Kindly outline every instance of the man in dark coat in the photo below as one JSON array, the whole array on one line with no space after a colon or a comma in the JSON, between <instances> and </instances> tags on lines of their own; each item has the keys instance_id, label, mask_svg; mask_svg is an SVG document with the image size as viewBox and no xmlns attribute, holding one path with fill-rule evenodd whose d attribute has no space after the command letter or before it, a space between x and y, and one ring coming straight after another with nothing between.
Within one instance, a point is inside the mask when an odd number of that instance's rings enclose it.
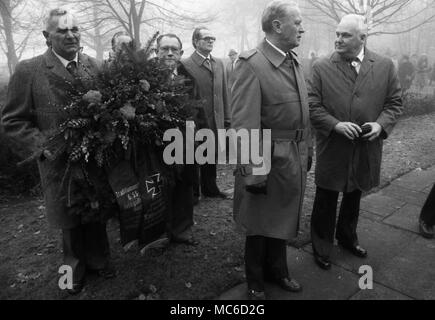
<instances>
[{"instance_id":1,"label":"man in dark coat","mask_svg":"<svg viewBox=\"0 0 435 320\"><path fill-rule=\"evenodd\" d=\"M344 194L337 226L336 238L340 245L358 257L367 257L367 251L359 245L357 234L357 225L362 192L367 191L379 185L383 142L388 137L402 112L401 88L393 62L372 52L365 48L367 33L367 27L364 22L364 17L357 15L349 15L344 17L337 29L336 52L329 57L320 59L314 66L312 86L309 92L310 113L312 124L316 131L317 153L317 161L315 182L317 187L311 223L312 243L316 262L322 269L329 269L331 265L329 259L334 239L335 224L337 201L339 192Z\"/></svg>"},{"instance_id":2,"label":"man in dark coat","mask_svg":"<svg viewBox=\"0 0 435 320\"><path fill-rule=\"evenodd\" d=\"M273 1L266 8L262 17L262 27L267 37L253 50L242 53L235 71L232 95L232 128L239 130L244 129L271 130L272 143L271 150L271 169L268 175L255 175L253 171L254 165L239 165L236 174L234 202L234 216L237 223L246 232L245 261L246 274L248 285L248 295L250 299L264 299L264 281L269 280L276 283L286 291L297 292L302 289L301 285L289 276L286 254L286 243L297 236L305 189L309 159L310 131L307 92L301 64L292 49L299 46L303 30L300 12L296 4L286 1Z\"/></svg>"},{"instance_id":3,"label":"man in dark coat","mask_svg":"<svg viewBox=\"0 0 435 320\"><path fill-rule=\"evenodd\" d=\"M168 232L171 242L185 244L193 246L199 244L194 238L192 232L194 207L193 184L197 165L175 165L175 185L171 193L171 201L168 220ZM195 99L195 94L193 86L193 80L181 64L180 60L183 54L183 50L182 43L179 37L174 34L163 34L157 40L157 56L159 60L173 71L170 80L175 84L179 83L188 86L192 86L191 97Z\"/></svg>"},{"instance_id":4,"label":"man in dark coat","mask_svg":"<svg viewBox=\"0 0 435 320\"><path fill-rule=\"evenodd\" d=\"M75 18L65 10L56 9L51 11L46 25L46 29L43 33L47 41L49 48L43 55L19 63L9 84L7 101L2 113L2 122L6 133L19 144L23 146L26 152L25 157L37 157L46 207L46 213L51 227L62 229L63 235L63 244L64 264L70 266L73 272L73 288L68 291L72 294L79 293L83 288L86 271L96 271L99 275L109 278L115 276L114 272L109 266L109 247L105 221L82 224L80 215L72 215L67 207L67 201L62 184L62 180L68 160L64 157L56 157L46 147L47 138L65 119L63 108L70 102L66 92L71 86L84 85L93 81L98 69L96 61L88 56L80 53L80 36L79 27Z\"/></svg>"},{"instance_id":5,"label":"man in dark coat","mask_svg":"<svg viewBox=\"0 0 435 320\"><path fill-rule=\"evenodd\" d=\"M226 73L228 92L229 96L229 100L231 100L231 89L233 81L233 76L236 65L239 59L239 55L237 51L235 49L231 49L229 52L228 56L230 60L227 64L226 67Z\"/></svg>"},{"instance_id":6,"label":"man in dark coat","mask_svg":"<svg viewBox=\"0 0 435 320\"><path fill-rule=\"evenodd\" d=\"M196 50L190 57L182 61L183 66L187 71L195 80L195 89L201 99L205 100L204 115L197 123L197 129L207 128L212 130L217 138L217 130L230 126L230 113L226 80L223 62L211 55L216 37L205 27L195 28L193 33L192 40L193 45ZM211 164L200 165L200 184L202 194L207 197L216 197L223 198L227 197L218 189L216 182L216 164ZM198 197L198 190L194 190ZM221 147L217 143L216 148ZM195 189L200 188L197 185Z\"/></svg>"}]
</instances>

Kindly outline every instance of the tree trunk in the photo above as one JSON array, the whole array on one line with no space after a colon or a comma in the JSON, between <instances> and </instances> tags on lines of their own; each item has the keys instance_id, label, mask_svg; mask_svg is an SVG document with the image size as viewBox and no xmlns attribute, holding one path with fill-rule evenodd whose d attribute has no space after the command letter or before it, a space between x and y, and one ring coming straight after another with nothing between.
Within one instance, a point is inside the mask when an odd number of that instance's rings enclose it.
<instances>
[{"instance_id":1,"label":"tree trunk","mask_svg":"<svg viewBox=\"0 0 435 320\"><path fill-rule=\"evenodd\" d=\"M10 75L14 72L15 68L18 63L18 58L16 52L15 44L13 36L12 23L10 0L3 0L3 5L0 5L0 14L2 18L3 22L4 31L6 40L6 50L7 50L6 54L8 62L8 67Z\"/></svg>"},{"instance_id":2,"label":"tree trunk","mask_svg":"<svg viewBox=\"0 0 435 320\"><path fill-rule=\"evenodd\" d=\"M137 12L136 5L136 1L134 0L130 0L130 9L131 19L133 26L133 32L134 38L138 48L142 47L141 46L140 31L141 21L141 17L139 17Z\"/></svg>"},{"instance_id":3,"label":"tree trunk","mask_svg":"<svg viewBox=\"0 0 435 320\"><path fill-rule=\"evenodd\" d=\"M95 33L94 41L95 43L96 59L101 62L104 58L104 46L102 40L101 31L101 27L97 24L94 31ZM96 8L95 5L93 9L94 20L98 22L98 13Z\"/></svg>"}]
</instances>

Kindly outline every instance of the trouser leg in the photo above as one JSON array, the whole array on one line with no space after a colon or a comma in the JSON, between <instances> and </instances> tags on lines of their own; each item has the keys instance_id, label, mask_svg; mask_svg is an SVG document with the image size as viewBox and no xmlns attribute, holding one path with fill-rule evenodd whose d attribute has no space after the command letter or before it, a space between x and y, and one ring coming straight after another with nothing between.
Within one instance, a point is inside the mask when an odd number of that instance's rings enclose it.
<instances>
[{"instance_id":1,"label":"trouser leg","mask_svg":"<svg viewBox=\"0 0 435 320\"><path fill-rule=\"evenodd\" d=\"M435 226L435 183L422 209L420 217L428 226Z\"/></svg>"},{"instance_id":2,"label":"trouser leg","mask_svg":"<svg viewBox=\"0 0 435 320\"><path fill-rule=\"evenodd\" d=\"M329 258L333 247L334 239L336 217L337 203L339 193L337 192L324 189L317 187L311 220L311 230L312 246L314 254L318 255L324 258Z\"/></svg>"},{"instance_id":3,"label":"trouser leg","mask_svg":"<svg viewBox=\"0 0 435 320\"><path fill-rule=\"evenodd\" d=\"M245 264L246 276L249 290L264 291L264 266L266 254L266 238L261 236L246 236L245 251Z\"/></svg>"},{"instance_id":4,"label":"trouser leg","mask_svg":"<svg viewBox=\"0 0 435 320\"><path fill-rule=\"evenodd\" d=\"M106 223L91 223L83 226L84 234L84 249L86 261L86 268L93 270L100 270L105 268L108 266L110 258L110 251L106 228Z\"/></svg>"},{"instance_id":5,"label":"trouser leg","mask_svg":"<svg viewBox=\"0 0 435 320\"><path fill-rule=\"evenodd\" d=\"M361 190L357 190L350 193L344 193L342 202L340 210L339 218L337 224L337 229L336 238L342 243L346 245L353 246L358 245L357 228L358 221L360 209L360 202L362 194Z\"/></svg>"},{"instance_id":6,"label":"trouser leg","mask_svg":"<svg viewBox=\"0 0 435 320\"><path fill-rule=\"evenodd\" d=\"M70 266L73 272L73 282L76 283L82 282L84 280L86 272L86 259L84 249L84 243L83 226L79 226L74 228L68 229L63 229L62 232L63 248L64 264Z\"/></svg>"},{"instance_id":7,"label":"trouser leg","mask_svg":"<svg viewBox=\"0 0 435 320\"><path fill-rule=\"evenodd\" d=\"M217 169L215 164L206 164L201 166L201 170L200 175L201 173L200 181L201 179L201 185L202 193L207 196L208 195L215 195L219 193L219 189L218 189L216 180L217 178L217 173L216 171Z\"/></svg>"},{"instance_id":8,"label":"trouser leg","mask_svg":"<svg viewBox=\"0 0 435 320\"><path fill-rule=\"evenodd\" d=\"M266 266L265 270L267 274L265 274L266 278L273 280L277 280L285 278L289 276L287 265L287 246L285 240L270 238L266 238Z\"/></svg>"}]
</instances>

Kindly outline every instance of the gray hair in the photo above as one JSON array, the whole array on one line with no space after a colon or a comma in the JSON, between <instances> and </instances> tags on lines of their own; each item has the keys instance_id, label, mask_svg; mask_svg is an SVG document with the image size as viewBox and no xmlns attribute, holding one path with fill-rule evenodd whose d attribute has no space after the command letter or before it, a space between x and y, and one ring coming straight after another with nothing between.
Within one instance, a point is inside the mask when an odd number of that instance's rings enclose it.
<instances>
[{"instance_id":1,"label":"gray hair","mask_svg":"<svg viewBox=\"0 0 435 320\"><path fill-rule=\"evenodd\" d=\"M67 10L61 8L51 9L45 21L45 30L47 31L51 28L53 27L53 21L55 17L60 17L65 15L69 13Z\"/></svg>"},{"instance_id":2,"label":"gray hair","mask_svg":"<svg viewBox=\"0 0 435 320\"><path fill-rule=\"evenodd\" d=\"M349 14L344 16L343 16L340 22L340 24L347 23L355 26L356 29L363 34L367 35L368 33L368 26L366 23L366 19L364 16L356 14Z\"/></svg>"},{"instance_id":3,"label":"gray hair","mask_svg":"<svg viewBox=\"0 0 435 320\"><path fill-rule=\"evenodd\" d=\"M262 28L264 32L268 33L272 32L273 28L272 23L275 20L285 18L288 14L288 8L295 9L299 11L299 7L295 2L291 1L287 1L277 0L278 1L273 1L268 4L265 9L262 15Z\"/></svg>"}]
</instances>

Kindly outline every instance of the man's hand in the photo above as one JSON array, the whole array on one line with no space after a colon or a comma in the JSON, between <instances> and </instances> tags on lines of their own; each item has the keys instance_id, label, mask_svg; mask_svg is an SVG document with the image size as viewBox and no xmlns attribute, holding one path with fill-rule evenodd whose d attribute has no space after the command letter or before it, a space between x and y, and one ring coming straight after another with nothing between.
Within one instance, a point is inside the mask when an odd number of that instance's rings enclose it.
<instances>
[{"instance_id":1,"label":"man's hand","mask_svg":"<svg viewBox=\"0 0 435 320\"><path fill-rule=\"evenodd\" d=\"M44 150L43 152L43 156L49 161L54 161L55 159L54 155L48 150Z\"/></svg>"},{"instance_id":2,"label":"man's hand","mask_svg":"<svg viewBox=\"0 0 435 320\"><path fill-rule=\"evenodd\" d=\"M346 137L351 140L354 140L358 138L362 132L361 128L357 125L353 123L349 122L339 122L334 129L338 133L345 136Z\"/></svg>"},{"instance_id":3,"label":"man's hand","mask_svg":"<svg viewBox=\"0 0 435 320\"><path fill-rule=\"evenodd\" d=\"M255 185L246 185L246 191L248 192L256 195L261 194L267 195L267 182L263 182Z\"/></svg>"},{"instance_id":4,"label":"man's hand","mask_svg":"<svg viewBox=\"0 0 435 320\"><path fill-rule=\"evenodd\" d=\"M381 125L375 122L371 123L367 123L363 125L370 125L372 129L369 133L363 136L364 139L369 139L367 140L372 141L376 139L381 135L382 131L383 130Z\"/></svg>"}]
</instances>

